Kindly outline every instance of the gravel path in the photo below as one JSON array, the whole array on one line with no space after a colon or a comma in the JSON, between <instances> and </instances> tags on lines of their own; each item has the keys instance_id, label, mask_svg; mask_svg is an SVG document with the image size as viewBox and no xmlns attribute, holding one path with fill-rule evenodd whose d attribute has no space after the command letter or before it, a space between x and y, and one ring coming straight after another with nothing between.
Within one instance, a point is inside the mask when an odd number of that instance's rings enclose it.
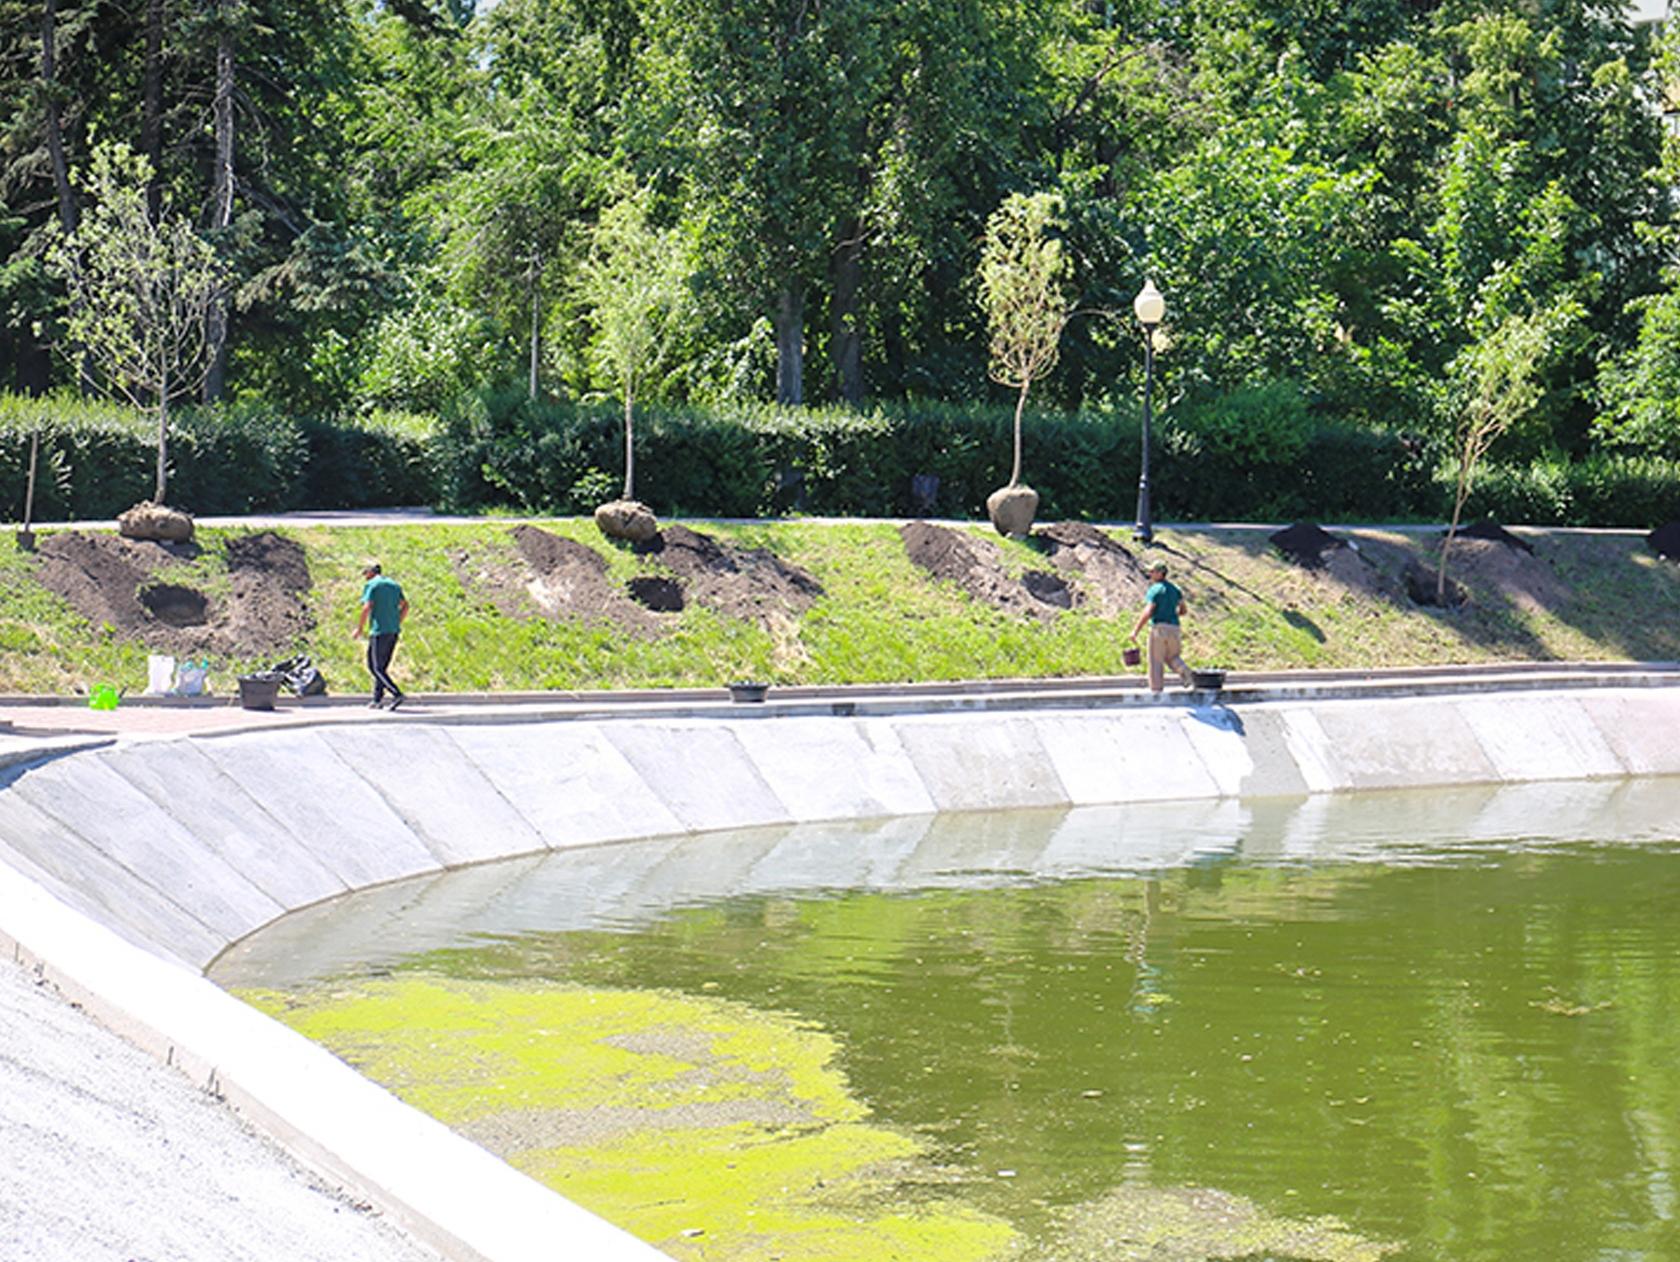
<instances>
[{"instance_id":1,"label":"gravel path","mask_svg":"<svg viewBox=\"0 0 1680 1262\"><path fill-rule=\"evenodd\" d=\"M410 1240L398 1228L331 1190L272 1143L245 1127L230 1110L84 1015L9 959L0 959L0 1258L10 1262L437 1262L437 1255Z\"/></svg>"}]
</instances>

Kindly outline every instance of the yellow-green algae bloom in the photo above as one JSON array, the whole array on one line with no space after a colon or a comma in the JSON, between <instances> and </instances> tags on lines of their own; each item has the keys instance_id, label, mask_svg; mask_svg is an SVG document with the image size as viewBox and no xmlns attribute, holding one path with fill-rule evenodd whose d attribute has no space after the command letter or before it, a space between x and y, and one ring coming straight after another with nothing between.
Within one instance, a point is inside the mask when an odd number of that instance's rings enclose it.
<instances>
[{"instance_id":1,"label":"yellow-green algae bloom","mask_svg":"<svg viewBox=\"0 0 1680 1262\"><path fill-rule=\"evenodd\" d=\"M1016 1255L1019 1240L1010 1224L927 1188L950 1179L932 1166L921 1140L870 1121L835 1064L834 1038L810 1023L725 1000L640 990L593 989L550 983L507 984L405 974L295 993L245 992L243 998L332 1050L371 1078L586 1207L678 1258L838 1262L857 1258L976 1262Z\"/></svg>"}]
</instances>

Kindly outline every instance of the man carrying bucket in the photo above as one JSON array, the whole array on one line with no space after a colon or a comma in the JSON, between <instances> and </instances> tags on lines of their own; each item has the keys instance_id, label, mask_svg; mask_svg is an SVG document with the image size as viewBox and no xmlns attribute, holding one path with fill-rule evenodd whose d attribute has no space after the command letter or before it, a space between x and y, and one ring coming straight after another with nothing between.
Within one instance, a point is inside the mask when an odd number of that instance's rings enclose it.
<instances>
[{"instance_id":1,"label":"man carrying bucket","mask_svg":"<svg viewBox=\"0 0 1680 1262\"><path fill-rule=\"evenodd\" d=\"M1151 692L1159 694L1163 689L1165 667L1172 666L1186 688L1192 687L1192 675L1182 658L1179 618L1186 604L1182 591L1166 578L1167 568L1164 561L1152 560L1146 570L1151 582L1146 594L1147 605L1140 614L1131 632L1131 640L1134 645L1145 623L1151 624L1148 645L1148 676Z\"/></svg>"}]
</instances>

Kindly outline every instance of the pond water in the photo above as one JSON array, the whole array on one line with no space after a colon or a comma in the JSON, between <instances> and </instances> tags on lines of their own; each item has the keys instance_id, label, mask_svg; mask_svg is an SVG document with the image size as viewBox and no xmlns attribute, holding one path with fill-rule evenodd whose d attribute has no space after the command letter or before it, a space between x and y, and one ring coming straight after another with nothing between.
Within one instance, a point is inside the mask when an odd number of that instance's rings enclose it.
<instances>
[{"instance_id":1,"label":"pond water","mask_svg":"<svg viewBox=\"0 0 1680 1262\"><path fill-rule=\"evenodd\" d=\"M654 840L496 864L369 891L292 915L233 949L210 974L508 1160L677 1257L703 1259L1680 1259L1676 1167L1680 1152L1680 782L1654 780L914 819Z\"/></svg>"}]
</instances>

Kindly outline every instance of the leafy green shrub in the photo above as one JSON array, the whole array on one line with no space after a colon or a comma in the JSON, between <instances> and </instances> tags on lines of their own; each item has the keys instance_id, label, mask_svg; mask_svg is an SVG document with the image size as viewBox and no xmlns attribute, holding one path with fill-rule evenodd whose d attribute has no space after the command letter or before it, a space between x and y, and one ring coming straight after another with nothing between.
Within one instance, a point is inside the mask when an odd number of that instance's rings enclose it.
<instances>
[{"instance_id":1,"label":"leafy green shrub","mask_svg":"<svg viewBox=\"0 0 1680 1262\"><path fill-rule=\"evenodd\" d=\"M1464 519L1485 518L1509 524L1571 524L1577 521L1568 467L1561 463L1541 462L1528 466L1490 466L1479 472L1465 506ZM1450 485L1443 480L1443 494L1450 494Z\"/></svg>"},{"instance_id":2,"label":"leafy green shrub","mask_svg":"<svg viewBox=\"0 0 1680 1262\"><path fill-rule=\"evenodd\" d=\"M1578 462L1544 461L1528 466L1497 466L1487 469L1474 486L1466 511L1468 516L1488 517L1507 524L1562 525L1651 528L1680 517L1680 460L1649 456L1600 455Z\"/></svg>"},{"instance_id":3,"label":"leafy green shrub","mask_svg":"<svg viewBox=\"0 0 1680 1262\"><path fill-rule=\"evenodd\" d=\"M349 417L329 422L310 419L301 428L307 447L305 475L295 492L297 502L319 509L428 505L439 499L436 459L438 425L431 416L398 412L375 412L365 417Z\"/></svg>"},{"instance_id":4,"label":"leafy green shrub","mask_svg":"<svg viewBox=\"0 0 1680 1262\"><path fill-rule=\"evenodd\" d=\"M173 504L199 514L227 514L309 507L354 507L435 502L438 497L431 419L387 413L341 423L303 420L278 412L257 400L222 407L185 407L172 417L170 499ZM152 492L156 434L147 416L121 405L60 396L38 399L0 394L0 504L11 518L22 519L31 433L39 432L41 441L33 513L34 520L81 520L113 517Z\"/></svg>"},{"instance_id":5,"label":"leafy green shrub","mask_svg":"<svg viewBox=\"0 0 1680 1262\"><path fill-rule=\"evenodd\" d=\"M198 407L178 410L172 419L170 501L199 514L234 514L296 507L302 501L300 475L308 456L302 425L295 418L280 414L260 403L239 403L226 408Z\"/></svg>"},{"instance_id":6,"label":"leafy green shrub","mask_svg":"<svg viewBox=\"0 0 1680 1262\"><path fill-rule=\"evenodd\" d=\"M1212 399L1179 410L1177 425L1198 440L1200 449L1210 456L1228 458L1232 463L1283 466L1297 459L1310 441L1315 427L1298 384L1289 380L1273 380L1243 387Z\"/></svg>"},{"instance_id":7,"label":"leafy green shrub","mask_svg":"<svg viewBox=\"0 0 1680 1262\"><path fill-rule=\"evenodd\" d=\"M856 412L837 407L791 410L745 404L707 411L648 408L642 414L637 450L638 495L661 515L765 516L793 512L833 515L982 517L986 496L1008 475L1013 415L1007 407L902 402ZM1269 460L1255 444L1226 434L1216 440L1168 421L1159 429L1152 471L1158 515L1174 519L1401 518L1433 515L1439 499L1422 446L1398 435L1340 428L1307 429L1304 438L1272 435ZM532 512L588 512L573 488L591 485L590 474L622 468L618 417L612 405L532 404L520 389L476 394L448 412L440 441L441 477L448 503L462 510L501 504ZM1135 506L1141 444L1138 419L1127 412L1039 413L1025 418L1025 479L1041 493L1041 518L1129 519ZM917 478L934 495L930 506L917 495ZM1272 401L1277 408L1298 395L1292 388Z\"/></svg>"}]
</instances>

